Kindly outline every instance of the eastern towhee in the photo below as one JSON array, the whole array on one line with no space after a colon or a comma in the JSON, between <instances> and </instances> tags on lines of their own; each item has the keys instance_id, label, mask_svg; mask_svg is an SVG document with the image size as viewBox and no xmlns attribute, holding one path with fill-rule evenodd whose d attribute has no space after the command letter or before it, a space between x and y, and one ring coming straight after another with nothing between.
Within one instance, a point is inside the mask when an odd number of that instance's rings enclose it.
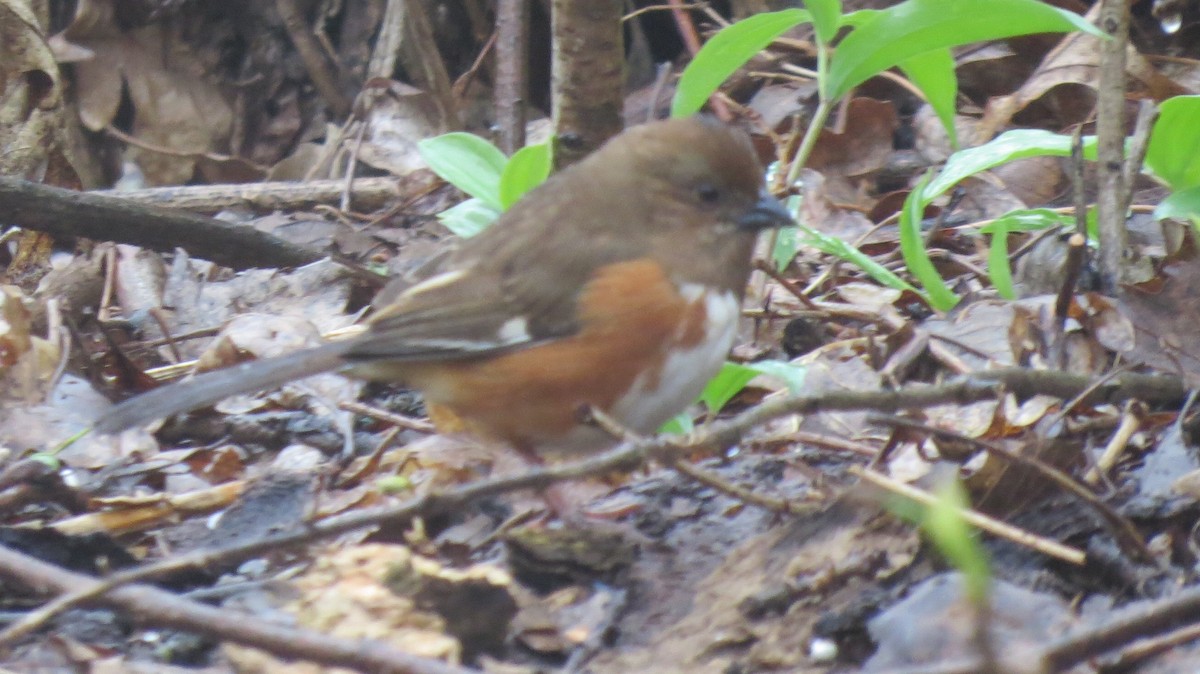
<instances>
[{"instance_id":1,"label":"eastern towhee","mask_svg":"<svg viewBox=\"0 0 1200 674\"><path fill-rule=\"evenodd\" d=\"M650 433L693 401L722 364L733 344L756 237L761 230L792 221L780 203L764 191L762 169L747 135L711 118L699 116L651 123L627 129L589 157L555 175L508 210L487 231L462 243L426 280L410 288L369 320L364 332L351 339L207 373L137 396L115 407L95 426L98 432L111 433L221 400L330 370L365 379L404 383L422 391L435 419L455 418L460 428L481 437L506 442L524 454L537 456L599 449L613 442L599 430L581 423L581 409L597 408L635 432Z\"/></svg>"}]
</instances>

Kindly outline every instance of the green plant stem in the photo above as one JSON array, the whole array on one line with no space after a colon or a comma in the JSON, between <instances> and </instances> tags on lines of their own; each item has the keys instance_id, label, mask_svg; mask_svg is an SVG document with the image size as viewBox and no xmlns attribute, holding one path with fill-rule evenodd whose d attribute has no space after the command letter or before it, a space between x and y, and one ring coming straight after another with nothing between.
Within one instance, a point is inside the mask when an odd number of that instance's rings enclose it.
<instances>
[{"instance_id":1,"label":"green plant stem","mask_svg":"<svg viewBox=\"0 0 1200 674\"><path fill-rule=\"evenodd\" d=\"M832 102L825 96L829 48L818 40L817 47L818 58L817 73L819 102L799 147L788 169L784 186L789 189L797 181L799 172L806 162L833 108ZM765 249L771 254L775 250L778 243L779 230L771 230Z\"/></svg>"},{"instance_id":2,"label":"green plant stem","mask_svg":"<svg viewBox=\"0 0 1200 674\"><path fill-rule=\"evenodd\" d=\"M819 103L809 124L798 150L789 167L785 184L790 187L796 182L800 171L806 163L818 137L832 111L834 102L826 96L829 47L818 42L817 49L818 56L817 71Z\"/></svg>"}]
</instances>

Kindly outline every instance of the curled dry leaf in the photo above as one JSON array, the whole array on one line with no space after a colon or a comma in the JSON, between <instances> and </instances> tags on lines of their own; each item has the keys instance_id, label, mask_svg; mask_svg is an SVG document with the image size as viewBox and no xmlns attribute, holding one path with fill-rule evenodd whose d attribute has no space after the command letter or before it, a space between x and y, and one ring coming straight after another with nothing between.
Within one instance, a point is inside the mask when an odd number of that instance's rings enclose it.
<instances>
[{"instance_id":1,"label":"curled dry leaf","mask_svg":"<svg viewBox=\"0 0 1200 674\"><path fill-rule=\"evenodd\" d=\"M31 401L43 397L49 384L53 381L62 352L57 343L32 335L31 301L15 286L0 286L0 399Z\"/></svg>"},{"instance_id":2,"label":"curled dry leaf","mask_svg":"<svg viewBox=\"0 0 1200 674\"><path fill-rule=\"evenodd\" d=\"M1057 112L1056 125L1063 126L1083 122L1093 112L1094 96L1079 95L1083 92L1094 92L1097 86L1101 48L1099 39L1085 33L1070 33L1065 36L1059 46L1050 52L1032 76L1014 94L992 98L979 125L977 141L982 142L992 137L1008 126L1014 116L1055 88L1066 85L1076 85L1067 95L1056 98L1054 106ZM1142 85L1143 95L1158 100L1189 93L1185 88L1162 74L1142 55L1131 47L1126 50L1127 63L1126 72L1135 81Z\"/></svg>"},{"instance_id":3,"label":"curled dry leaf","mask_svg":"<svg viewBox=\"0 0 1200 674\"><path fill-rule=\"evenodd\" d=\"M135 150L137 161L150 182L158 185L183 184L193 177L197 155L223 150L228 142L233 126L232 107L205 71L204 61L191 51L186 40L181 37L182 25L154 24L123 31L114 20L114 4L108 0L84 0L78 3L72 22L60 36L63 40L92 52L93 58L76 63L80 118L90 130L100 131L112 123L120 106L123 93L127 92L134 112L132 135L146 145L165 149L170 152Z\"/></svg>"}]
</instances>

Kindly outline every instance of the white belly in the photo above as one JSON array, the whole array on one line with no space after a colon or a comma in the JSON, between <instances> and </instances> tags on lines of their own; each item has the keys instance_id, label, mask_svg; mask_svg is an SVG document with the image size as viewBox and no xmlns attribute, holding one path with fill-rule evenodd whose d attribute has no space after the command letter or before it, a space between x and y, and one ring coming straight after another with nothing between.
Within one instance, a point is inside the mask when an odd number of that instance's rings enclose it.
<instances>
[{"instance_id":1,"label":"white belly","mask_svg":"<svg viewBox=\"0 0 1200 674\"><path fill-rule=\"evenodd\" d=\"M643 434L654 433L667 421L682 411L698 397L710 379L719 372L735 340L740 312L740 304L734 292L712 293L705 294L702 286L684 285L680 292L690 303L704 299L706 312L705 336L697 345L683 349L677 342L671 344L665 365L657 377L642 374L609 411L613 417L631 430Z\"/></svg>"}]
</instances>

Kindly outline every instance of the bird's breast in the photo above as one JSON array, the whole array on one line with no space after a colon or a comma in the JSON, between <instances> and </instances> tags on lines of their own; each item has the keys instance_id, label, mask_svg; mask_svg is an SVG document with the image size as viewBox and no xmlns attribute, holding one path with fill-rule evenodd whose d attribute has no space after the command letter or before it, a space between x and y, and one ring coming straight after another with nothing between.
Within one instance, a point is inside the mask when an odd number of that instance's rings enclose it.
<instances>
[{"instance_id":1,"label":"bird's breast","mask_svg":"<svg viewBox=\"0 0 1200 674\"><path fill-rule=\"evenodd\" d=\"M603 411L637 433L651 433L697 398L707 381L719 370L735 338L740 306L736 292L697 283L676 283L658 264L646 259L615 264L601 269L580 295L578 333L493 357L455 363L411 364L411 383L425 392L427 400L460 416L463 429L531 451L552 454L592 451L614 443L600 431L580 424L581 412L588 406Z\"/></svg>"}]
</instances>

